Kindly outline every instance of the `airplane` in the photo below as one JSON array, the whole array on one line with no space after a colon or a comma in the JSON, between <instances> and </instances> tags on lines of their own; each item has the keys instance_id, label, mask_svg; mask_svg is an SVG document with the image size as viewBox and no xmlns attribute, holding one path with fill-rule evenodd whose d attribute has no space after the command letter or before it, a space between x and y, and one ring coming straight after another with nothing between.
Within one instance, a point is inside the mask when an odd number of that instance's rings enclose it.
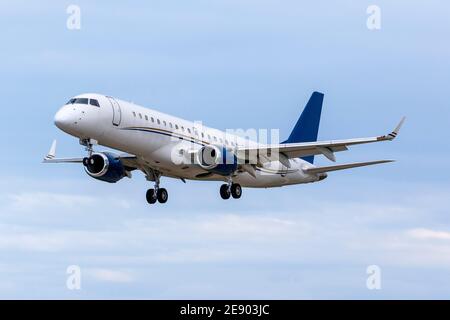
<instances>
[{"instance_id":1,"label":"airplane","mask_svg":"<svg viewBox=\"0 0 450 320\"><path fill-rule=\"evenodd\" d=\"M87 156L75 158L56 158L56 141L55 139L43 163L81 163L90 177L109 183L115 183L126 177L131 178L134 170L142 171L147 180L154 183L154 187L146 191L146 199L149 204L168 202L168 191L160 186L161 176L179 179L185 183L189 180L216 181L224 182L220 187L220 195L224 200L232 198L239 199L242 194L242 188L268 188L322 181L328 177L328 172L391 162L395 160L381 160L324 166L314 166L314 156L321 155L333 162L337 161L334 153L348 150L350 146L369 143L394 140L405 120L405 116L390 134L372 137L341 140L317 141L324 94L319 92L313 92L287 140L280 143L261 143L246 137L208 127L164 113L105 95L99 94L83 94L75 96L59 109L54 118L55 125L62 131L79 139L80 144L86 147ZM118 151L93 151L97 144Z\"/></svg>"}]
</instances>

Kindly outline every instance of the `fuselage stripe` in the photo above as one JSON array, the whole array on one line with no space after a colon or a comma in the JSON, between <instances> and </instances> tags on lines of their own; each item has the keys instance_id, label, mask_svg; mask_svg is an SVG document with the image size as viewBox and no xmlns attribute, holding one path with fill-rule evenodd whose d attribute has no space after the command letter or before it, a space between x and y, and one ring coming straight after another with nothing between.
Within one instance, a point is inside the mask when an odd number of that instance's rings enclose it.
<instances>
[{"instance_id":1,"label":"fuselage stripe","mask_svg":"<svg viewBox=\"0 0 450 320\"><path fill-rule=\"evenodd\" d=\"M156 128L138 127L129 127L127 128L122 128L121 130L139 131L144 132L148 132L153 133L160 134L185 141L193 143L196 143L203 146L209 144L209 143L204 141L198 140L194 138L183 135L178 134L174 134L173 132Z\"/></svg>"}]
</instances>

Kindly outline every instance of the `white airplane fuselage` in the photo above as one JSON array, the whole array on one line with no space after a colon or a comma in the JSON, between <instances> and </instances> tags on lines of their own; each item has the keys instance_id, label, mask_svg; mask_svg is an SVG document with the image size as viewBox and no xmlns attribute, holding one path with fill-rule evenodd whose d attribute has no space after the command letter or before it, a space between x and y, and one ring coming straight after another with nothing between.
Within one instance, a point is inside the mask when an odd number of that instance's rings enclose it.
<instances>
[{"instance_id":1,"label":"white airplane fuselage","mask_svg":"<svg viewBox=\"0 0 450 320\"><path fill-rule=\"evenodd\" d=\"M98 100L99 106L81 103L72 103L64 105L55 116L55 123L57 127L69 134L82 140L89 139L97 141L99 145L104 146L134 155L150 168L157 170L164 176L176 178L196 180L226 181L228 177L217 175L205 175L205 170L198 166L185 164L182 160L183 156L179 151L186 150L199 149L207 145L212 145L230 150L243 146L258 146L262 144L222 131L207 127L151 109L100 94L84 94L75 97ZM233 177L233 182L238 183L244 187L268 188L296 184L316 182L324 179L327 174L310 174L303 171L308 168L315 168L312 164L299 158L286 160L291 164L289 168L278 161L272 161L256 167L255 177L246 172L241 172Z\"/></svg>"}]
</instances>

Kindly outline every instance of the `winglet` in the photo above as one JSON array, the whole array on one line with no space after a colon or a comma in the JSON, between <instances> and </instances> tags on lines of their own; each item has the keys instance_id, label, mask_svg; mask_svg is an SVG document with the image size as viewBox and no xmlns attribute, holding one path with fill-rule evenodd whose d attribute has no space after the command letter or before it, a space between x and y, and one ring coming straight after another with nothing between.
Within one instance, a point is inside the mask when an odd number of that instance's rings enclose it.
<instances>
[{"instance_id":1,"label":"winglet","mask_svg":"<svg viewBox=\"0 0 450 320\"><path fill-rule=\"evenodd\" d=\"M43 163L83 163L84 158L56 158L56 148L57 142L58 141L54 140L48 153L43 160Z\"/></svg>"},{"instance_id":2,"label":"winglet","mask_svg":"<svg viewBox=\"0 0 450 320\"><path fill-rule=\"evenodd\" d=\"M403 117L399 123L393 131L387 136L385 137L389 140L394 140L397 136L402 126L405 121L406 117Z\"/></svg>"},{"instance_id":3,"label":"winglet","mask_svg":"<svg viewBox=\"0 0 450 320\"><path fill-rule=\"evenodd\" d=\"M58 141L54 140L49 151L49 152L44 159L44 161L49 160L53 160L56 156L56 150L57 142Z\"/></svg>"}]
</instances>

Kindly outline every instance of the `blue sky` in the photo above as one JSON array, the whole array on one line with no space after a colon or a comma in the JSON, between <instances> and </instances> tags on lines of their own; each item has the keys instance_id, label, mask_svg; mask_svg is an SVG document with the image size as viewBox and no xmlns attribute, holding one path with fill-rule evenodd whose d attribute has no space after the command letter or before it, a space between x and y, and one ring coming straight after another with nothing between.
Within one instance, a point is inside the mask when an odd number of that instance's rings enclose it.
<instances>
[{"instance_id":1,"label":"blue sky","mask_svg":"<svg viewBox=\"0 0 450 320\"><path fill-rule=\"evenodd\" d=\"M357 1L189 1L131 1L124 3L105 1L43 2L4 1L0 2L0 31L3 43L0 53L0 87L3 124L0 131L4 141L0 185L0 297L5 298L321 298L446 298L450 297L449 148L448 124L450 113L447 92L450 84L449 5L446 1ZM76 156L84 153L77 141L54 128L53 115L69 97L85 92L100 92L219 128L276 128L286 138L312 91L326 93L319 139L360 137L388 133L404 114L409 118L396 142L356 147L337 156L339 162L394 158L398 163L334 173L322 183L269 190L245 190L241 201L221 201L217 183L162 181L171 194L169 204L149 207L143 198L149 185L140 173L113 186L88 178L81 167L42 165L41 160L55 137L59 142L59 155ZM79 264L82 271L82 291L66 289L66 267ZM366 289L366 267L375 264L382 269L382 290ZM366 28L366 8L373 3L381 7L381 30L371 31ZM81 7L81 30L73 31L66 29L67 7L72 3ZM327 164L327 160L318 158L318 164Z\"/></svg>"}]
</instances>

